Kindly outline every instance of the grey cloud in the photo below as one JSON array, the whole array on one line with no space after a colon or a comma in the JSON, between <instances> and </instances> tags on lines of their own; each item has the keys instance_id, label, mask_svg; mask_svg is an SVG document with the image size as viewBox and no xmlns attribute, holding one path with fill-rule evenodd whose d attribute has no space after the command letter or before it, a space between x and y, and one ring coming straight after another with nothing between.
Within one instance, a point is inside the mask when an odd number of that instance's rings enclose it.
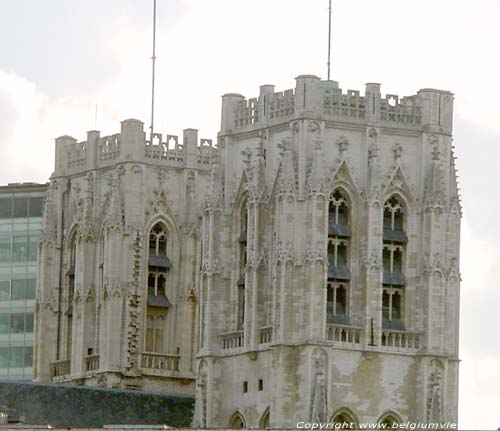
<instances>
[{"instance_id":1,"label":"grey cloud","mask_svg":"<svg viewBox=\"0 0 500 431\"><path fill-rule=\"evenodd\" d=\"M41 90L54 96L78 96L91 92L97 94L116 76L120 66L118 60L111 58L106 40L116 32L126 32L127 28L117 28L115 17L126 16L132 28L141 31L147 31L151 26L151 7L134 0L88 0L82 1L52 0L48 2L36 0L17 0L13 2L4 2L0 16L0 25L3 34L8 36L0 39L0 51L2 55L0 62L0 68L6 70L14 70L17 74L37 83ZM183 15L184 1L175 2L158 2L158 21L166 28L179 24ZM148 59L150 54L145 52L144 61Z\"/></svg>"}]
</instances>

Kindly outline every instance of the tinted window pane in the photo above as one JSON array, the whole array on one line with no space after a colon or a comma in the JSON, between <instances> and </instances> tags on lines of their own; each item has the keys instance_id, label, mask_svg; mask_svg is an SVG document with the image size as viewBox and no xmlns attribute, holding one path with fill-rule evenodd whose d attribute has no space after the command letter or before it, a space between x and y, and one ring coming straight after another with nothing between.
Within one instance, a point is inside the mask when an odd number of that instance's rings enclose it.
<instances>
[{"instance_id":1,"label":"tinted window pane","mask_svg":"<svg viewBox=\"0 0 500 431\"><path fill-rule=\"evenodd\" d=\"M31 346L27 347L25 347L25 351L24 364L25 367L31 367L33 364L33 347Z\"/></svg>"},{"instance_id":2,"label":"tinted window pane","mask_svg":"<svg viewBox=\"0 0 500 431\"><path fill-rule=\"evenodd\" d=\"M9 292L10 288L10 282L8 281L0 281L0 301L8 301L10 298L10 294Z\"/></svg>"},{"instance_id":3,"label":"tinted window pane","mask_svg":"<svg viewBox=\"0 0 500 431\"><path fill-rule=\"evenodd\" d=\"M0 262L10 262L11 260L11 239L9 238L0 238Z\"/></svg>"},{"instance_id":4,"label":"tinted window pane","mask_svg":"<svg viewBox=\"0 0 500 431\"><path fill-rule=\"evenodd\" d=\"M24 313L22 314L12 314L11 317L11 333L23 333L25 328L24 319Z\"/></svg>"},{"instance_id":5,"label":"tinted window pane","mask_svg":"<svg viewBox=\"0 0 500 431\"><path fill-rule=\"evenodd\" d=\"M31 236L29 237L28 256L28 260L31 261L36 261L37 259L38 246L39 238L38 236Z\"/></svg>"},{"instance_id":6,"label":"tinted window pane","mask_svg":"<svg viewBox=\"0 0 500 431\"><path fill-rule=\"evenodd\" d=\"M18 346L14 347L10 347L9 358L9 366L12 367L23 367L24 365L24 346Z\"/></svg>"},{"instance_id":7,"label":"tinted window pane","mask_svg":"<svg viewBox=\"0 0 500 431\"><path fill-rule=\"evenodd\" d=\"M34 329L34 314L32 313L27 313L26 316L25 332L28 333L33 333Z\"/></svg>"},{"instance_id":8,"label":"tinted window pane","mask_svg":"<svg viewBox=\"0 0 500 431\"><path fill-rule=\"evenodd\" d=\"M26 218L28 215L28 198L26 197L15 197L14 200L14 218Z\"/></svg>"},{"instance_id":9,"label":"tinted window pane","mask_svg":"<svg viewBox=\"0 0 500 431\"><path fill-rule=\"evenodd\" d=\"M1 368L5 368L8 367L9 350L8 347L0 347L0 366Z\"/></svg>"},{"instance_id":10,"label":"tinted window pane","mask_svg":"<svg viewBox=\"0 0 500 431\"><path fill-rule=\"evenodd\" d=\"M0 218L11 218L12 216L12 198L1 198L0 201Z\"/></svg>"},{"instance_id":11,"label":"tinted window pane","mask_svg":"<svg viewBox=\"0 0 500 431\"><path fill-rule=\"evenodd\" d=\"M12 300L24 300L26 297L26 280L12 280L11 297Z\"/></svg>"},{"instance_id":12,"label":"tinted window pane","mask_svg":"<svg viewBox=\"0 0 500 431\"><path fill-rule=\"evenodd\" d=\"M41 217L43 212L43 198L41 197L31 197L29 200L29 216L32 217Z\"/></svg>"},{"instance_id":13,"label":"tinted window pane","mask_svg":"<svg viewBox=\"0 0 500 431\"><path fill-rule=\"evenodd\" d=\"M21 262L26 261L27 257L27 237L23 236L13 237L13 251L12 258L14 262Z\"/></svg>"},{"instance_id":14,"label":"tinted window pane","mask_svg":"<svg viewBox=\"0 0 500 431\"><path fill-rule=\"evenodd\" d=\"M9 317L9 315L7 314L1 314L0 317L0 334L6 334L10 332Z\"/></svg>"},{"instance_id":15,"label":"tinted window pane","mask_svg":"<svg viewBox=\"0 0 500 431\"><path fill-rule=\"evenodd\" d=\"M36 299L36 279L29 279L25 281L27 282L26 298L29 299Z\"/></svg>"}]
</instances>

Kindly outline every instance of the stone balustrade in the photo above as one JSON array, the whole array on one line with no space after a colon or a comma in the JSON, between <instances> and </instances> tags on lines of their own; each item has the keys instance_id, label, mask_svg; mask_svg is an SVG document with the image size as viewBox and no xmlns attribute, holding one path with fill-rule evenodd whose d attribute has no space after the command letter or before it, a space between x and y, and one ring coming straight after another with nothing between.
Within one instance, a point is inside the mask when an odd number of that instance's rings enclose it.
<instances>
[{"instance_id":1,"label":"stone balustrade","mask_svg":"<svg viewBox=\"0 0 500 431\"><path fill-rule=\"evenodd\" d=\"M236 331L234 332L222 334L219 336L220 340L220 346L222 350L235 349L244 347L244 331Z\"/></svg>"},{"instance_id":2,"label":"stone balustrade","mask_svg":"<svg viewBox=\"0 0 500 431\"><path fill-rule=\"evenodd\" d=\"M180 355L170 354L166 354L147 352L142 352L141 357L140 363L142 368L164 371L178 371L179 367Z\"/></svg>"},{"instance_id":3,"label":"stone balustrade","mask_svg":"<svg viewBox=\"0 0 500 431\"><path fill-rule=\"evenodd\" d=\"M99 355L97 354L93 354L95 355L90 355L86 357L85 358L85 368L87 372L92 371L98 370L99 368Z\"/></svg>"},{"instance_id":4,"label":"stone balustrade","mask_svg":"<svg viewBox=\"0 0 500 431\"><path fill-rule=\"evenodd\" d=\"M381 344L384 348L394 350L416 350L420 349L421 345L421 334L403 331L391 330L383 330L381 338Z\"/></svg>"},{"instance_id":5,"label":"stone balustrade","mask_svg":"<svg viewBox=\"0 0 500 431\"><path fill-rule=\"evenodd\" d=\"M61 360L53 362L49 364L50 372L50 374L52 378L57 377L68 375L71 373L71 360L67 359L68 360Z\"/></svg>"},{"instance_id":6,"label":"stone balustrade","mask_svg":"<svg viewBox=\"0 0 500 431\"><path fill-rule=\"evenodd\" d=\"M420 129L422 122L422 102L417 95L402 97L387 94L385 98L378 94L367 93L363 96L358 90L350 90L344 91L327 81L318 80L308 91L316 94L312 100L312 105L308 108L313 109L325 119L360 124L365 124L371 119L389 127L396 127L406 129ZM233 106L234 110L232 127L236 129L244 128L261 127L266 123L276 123L290 120L305 107L303 98L304 94L296 89L290 89L283 92L269 93L262 93L259 97L239 100Z\"/></svg>"},{"instance_id":7,"label":"stone balustrade","mask_svg":"<svg viewBox=\"0 0 500 431\"><path fill-rule=\"evenodd\" d=\"M346 344L360 344L361 336L362 329L357 327L350 326L344 325L327 325L326 330L327 340L331 341L335 343Z\"/></svg>"},{"instance_id":8,"label":"stone balustrade","mask_svg":"<svg viewBox=\"0 0 500 431\"><path fill-rule=\"evenodd\" d=\"M263 327L259 329L259 344L267 344L272 342L273 336L273 327L271 326L266 326L268 327Z\"/></svg>"}]
</instances>

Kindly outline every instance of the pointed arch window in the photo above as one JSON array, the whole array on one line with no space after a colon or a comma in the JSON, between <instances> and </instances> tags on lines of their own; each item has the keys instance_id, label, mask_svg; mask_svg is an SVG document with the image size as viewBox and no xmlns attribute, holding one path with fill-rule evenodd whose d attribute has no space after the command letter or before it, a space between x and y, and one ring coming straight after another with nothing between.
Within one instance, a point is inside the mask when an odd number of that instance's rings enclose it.
<instances>
[{"instance_id":1,"label":"pointed arch window","mask_svg":"<svg viewBox=\"0 0 500 431\"><path fill-rule=\"evenodd\" d=\"M150 231L149 239L148 274L148 307L170 308L171 304L167 296L167 285L168 273L172 266L167 254L168 232L165 225L161 222L157 222Z\"/></svg>"},{"instance_id":2,"label":"pointed arch window","mask_svg":"<svg viewBox=\"0 0 500 431\"><path fill-rule=\"evenodd\" d=\"M406 245L408 241L407 235L404 229L405 225L405 215L404 208L400 201L395 195L385 201L383 219L383 266L384 270L383 277L382 308L382 325L384 329L401 330L405 330L403 322L403 302L404 294L403 289L406 285L406 279L404 273L404 261L406 253Z\"/></svg>"},{"instance_id":3,"label":"pointed arch window","mask_svg":"<svg viewBox=\"0 0 500 431\"><path fill-rule=\"evenodd\" d=\"M75 286L75 273L77 254L77 247L76 234L73 234L69 242L68 249L68 270L66 274L67 289L66 294L67 308L65 313L66 319L66 358L71 359L72 343L73 315L73 305Z\"/></svg>"},{"instance_id":4,"label":"pointed arch window","mask_svg":"<svg viewBox=\"0 0 500 431\"><path fill-rule=\"evenodd\" d=\"M351 276L349 266L349 256L351 233L349 208L348 201L344 193L337 189L332 194L329 201L328 220L328 272L327 295L327 323L342 324L349 324L348 313L348 306L349 288Z\"/></svg>"},{"instance_id":5,"label":"pointed arch window","mask_svg":"<svg viewBox=\"0 0 500 431\"><path fill-rule=\"evenodd\" d=\"M241 414L239 412L235 413L231 419L230 424L230 429L242 429L246 428L246 424L244 419Z\"/></svg>"},{"instance_id":6,"label":"pointed arch window","mask_svg":"<svg viewBox=\"0 0 500 431\"><path fill-rule=\"evenodd\" d=\"M242 330L244 326L245 314L245 287L246 277L247 255L247 243L248 221L248 214L247 203L244 201L240 214L238 238L237 244L239 257L239 277L237 283L237 329Z\"/></svg>"},{"instance_id":7,"label":"pointed arch window","mask_svg":"<svg viewBox=\"0 0 500 431\"><path fill-rule=\"evenodd\" d=\"M334 415L332 422L332 423L336 425L335 429L348 430L358 429L357 424L351 414L350 414L346 411L342 411Z\"/></svg>"},{"instance_id":8,"label":"pointed arch window","mask_svg":"<svg viewBox=\"0 0 500 431\"><path fill-rule=\"evenodd\" d=\"M395 416L395 415L390 414L386 414L377 422L380 423L384 428L385 429L391 429L397 427L397 424L401 423L400 422Z\"/></svg>"}]
</instances>

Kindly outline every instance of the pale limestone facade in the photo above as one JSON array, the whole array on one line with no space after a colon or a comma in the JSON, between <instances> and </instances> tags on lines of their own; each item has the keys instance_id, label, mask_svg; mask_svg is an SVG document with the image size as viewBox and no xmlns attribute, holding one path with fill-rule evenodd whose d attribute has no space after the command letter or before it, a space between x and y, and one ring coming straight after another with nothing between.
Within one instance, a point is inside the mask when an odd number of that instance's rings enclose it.
<instances>
[{"instance_id":1,"label":"pale limestone facade","mask_svg":"<svg viewBox=\"0 0 500 431\"><path fill-rule=\"evenodd\" d=\"M64 136L56 140L55 171L51 177L46 202L43 233L39 254L39 280L35 330L37 340L34 358L35 380L69 382L91 385L193 394L194 390L196 354L198 347L197 287L201 262L199 226L211 167L216 151L209 139L198 141L197 130L185 130L182 142L175 136L157 137L147 142L141 121L128 120L123 122L120 134L101 138L96 131L89 132L87 141L78 143L72 137Z\"/></svg>"},{"instance_id":2,"label":"pale limestone facade","mask_svg":"<svg viewBox=\"0 0 500 431\"><path fill-rule=\"evenodd\" d=\"M174 136L147 141L141 121L124 120L120 134L103 138L91 131L83 144L67 136L56 139L56 167L49 187L39 259L39 281L36 319L35 380L69 381L92 385L197 394L193 425L197 427L257 427L292 428L300 421L457 421L458 384L459 243L461 211L457 188L452 141L453 94L427 88L410 97L381 96L379 84L366 84L365 95L353 90L343 94L336 83L306 75L297 78L295 89L275 94L273 85L262 86L259 98L247 100L239 94L223 95L222 120L216 148L207 140L198 141L195 129L186 130L182 144Z\"/></svg>"},{"instance_id":3,"label":"pale limestone facade","mask_svg":"<svg viewBox=\"0 0 500 431\"><path fill-rule=\"evenodd\" d=\"M259 98L247 99L235 93L223 96L221 130L218 137L219 161L213 168L209 194L203 215L203 247L200 291L201 347L199 355L194 425L204 427L294 428L298 421L346 421L355 423L381 421L457 421L458 381L459 245L461 211L457 187L452 141L453 96L449 92L425 89L410 97L381 96L379 84L367 84L364 96L357 91L342 92L336 83L306 75L297 77L295 89L276 94L272 85L261 86Z\"/></svg>"}]
</instances>

